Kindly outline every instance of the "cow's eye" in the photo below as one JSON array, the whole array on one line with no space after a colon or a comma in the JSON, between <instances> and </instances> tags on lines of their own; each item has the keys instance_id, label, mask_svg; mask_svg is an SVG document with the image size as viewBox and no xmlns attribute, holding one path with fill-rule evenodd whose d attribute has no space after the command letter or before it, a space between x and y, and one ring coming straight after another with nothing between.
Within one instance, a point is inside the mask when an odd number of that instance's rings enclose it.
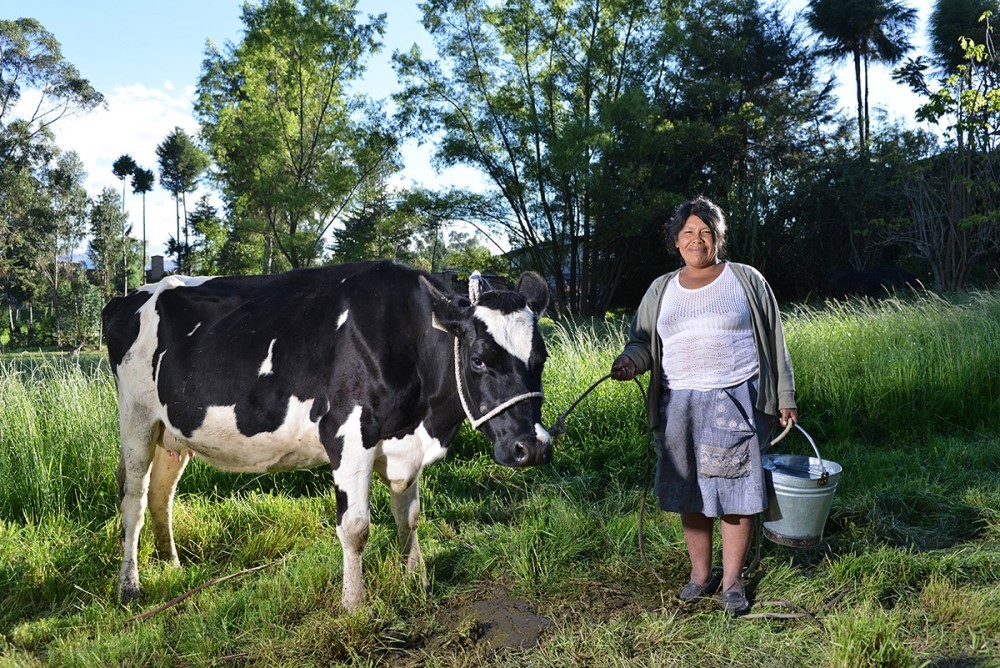
<instances>
[{"instance_id":1,"label":"cow's eye","mask_svg":"<svg viewBox=\"0 0 1000 668\"><path fill-rule=\"evenodd\" d=\"M486 366L485 362L481 358L477 356L473 356L470 361L472 366L474 370L479 371L485 370Z\"/></svg>"}]
</instances>

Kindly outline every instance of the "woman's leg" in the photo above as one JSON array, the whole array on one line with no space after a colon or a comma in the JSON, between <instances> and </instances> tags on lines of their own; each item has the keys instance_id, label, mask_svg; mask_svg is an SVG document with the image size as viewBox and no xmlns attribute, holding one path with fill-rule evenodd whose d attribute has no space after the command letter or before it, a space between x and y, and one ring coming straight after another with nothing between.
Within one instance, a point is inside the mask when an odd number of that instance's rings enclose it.
<instances>
[{"instance_id":1,"label":"woman's leg","mask_svg":"<svg viewBox=\"0 0 1000 668\"><path fill-rule=\"evenodd\" d=\"M721 517L721 527L723 572L722 591L724 592L736 584L742 584L741 575L744 561L749 548L752 531L753 516L729 514Z\"/></svg>"},{"instance_id":2,"label":"woman's leg","mask_svg":"<svg viewBox=\"0 0 1000 668\"><path fill-rule=\"evenodd\" d=\"M704 584L708 582L711 576L712 544L714 519L697 512L680 513L686 543L691 563L690 581L699 584Z\"/></svg>"}]
</instances>

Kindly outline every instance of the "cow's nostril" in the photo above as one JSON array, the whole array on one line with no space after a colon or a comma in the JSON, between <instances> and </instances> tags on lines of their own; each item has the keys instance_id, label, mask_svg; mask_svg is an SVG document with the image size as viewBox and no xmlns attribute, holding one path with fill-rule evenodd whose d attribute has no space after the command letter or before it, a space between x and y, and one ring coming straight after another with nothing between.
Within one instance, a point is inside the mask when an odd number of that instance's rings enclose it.
<instances>
[{"instance_id":1,"label":"cow's nostril","mask_svg":"<svg viewBox=\"0 0 1000 668\"><path fill-rule=\"evenodd\" d=\"M515 461L519 466L528 463L529 455L530 453L523 443L518 442L514 446L514 457Z\"/></svg>"}]
</instances>

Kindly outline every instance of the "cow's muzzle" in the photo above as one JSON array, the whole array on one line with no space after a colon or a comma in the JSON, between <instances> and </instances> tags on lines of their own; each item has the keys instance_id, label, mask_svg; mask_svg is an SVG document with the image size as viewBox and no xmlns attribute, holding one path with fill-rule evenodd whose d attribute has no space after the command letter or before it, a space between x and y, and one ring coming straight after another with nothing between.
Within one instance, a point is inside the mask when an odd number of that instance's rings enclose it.
<instances>
[{"instance_id":1,"label":"cow's muzzle","mask_svg":"<svg viewBox=\"0 0 1000 668\"><path fill-rule=\"evenodd\" d=\"M498 443L494 447L494 458L497 463L515 468L524 468L552 463L553 443L552 439L546 430L540 425L536 425L535 434L514 439L513 443L504 449Z\"/></svg>"},{"instance_id":2,"label":"cow's muzzle","mask_svg":"<svg viewBox=\"0 0 1000 668\"><path fill-rule=\"evenodd\" d=\"M552 451L551 442L543 444L536 441L531 443L521 442L515 443L513 447L513 466L517 468L522 468L546 464L550 463L552 459Z\"/></svg>"}]
</instances>

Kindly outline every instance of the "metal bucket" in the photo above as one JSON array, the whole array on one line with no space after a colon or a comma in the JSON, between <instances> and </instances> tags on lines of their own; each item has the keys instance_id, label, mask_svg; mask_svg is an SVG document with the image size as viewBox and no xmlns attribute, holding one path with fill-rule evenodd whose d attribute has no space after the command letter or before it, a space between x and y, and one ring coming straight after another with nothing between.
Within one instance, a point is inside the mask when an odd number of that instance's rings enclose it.
<instances>
[{"instance_id":1,"label":"metal bucket","mask_svg":"<svg viewBox=\"0 0 1000 668\"><path fill-rule=\"evenodd\" d=\"M768 506L763 515L763 535L773 542L791 547L809 547L817 544L822 540L824 527L842 469L839 464L822 459L814 441L804 429L796 423L796 427L805 435L815 452L816 457L781 454L763 454L762 459L768 496ZM772 444L777 442L789 432L787 428Z\"/></svg>"}]
</instances>

